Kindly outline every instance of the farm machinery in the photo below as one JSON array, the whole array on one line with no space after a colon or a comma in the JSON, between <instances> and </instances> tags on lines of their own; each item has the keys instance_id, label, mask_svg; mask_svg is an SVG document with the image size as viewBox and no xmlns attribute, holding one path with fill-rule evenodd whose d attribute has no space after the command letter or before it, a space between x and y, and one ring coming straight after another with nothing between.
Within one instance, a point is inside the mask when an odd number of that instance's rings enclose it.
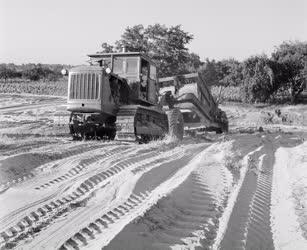
<instances>
[{"instance_id":1,"label":"farm machinery","mask_svg":"<svg viewBox=\"0 0 307 250\"><path fill-rule=\"evenodd\" d=\"M215 102L208 88L197 73L178 77L171 77L158 80L155 63L145 54L137 52L121 52L119 53L98 53L89 55L89 65L76 67L69 70L67 109L70 113L69 125L70 133L74 139L103 139L145 142L163 137L167 134L178 139L183 138L185 122L190 123L189 117L194 117L193 124L199 125L203 128L212 129L219 133L228 131L228 125L227 118ZM197 82L193 84L185 84L180 79L193 79Z\"/></svg>"}]
</instances>

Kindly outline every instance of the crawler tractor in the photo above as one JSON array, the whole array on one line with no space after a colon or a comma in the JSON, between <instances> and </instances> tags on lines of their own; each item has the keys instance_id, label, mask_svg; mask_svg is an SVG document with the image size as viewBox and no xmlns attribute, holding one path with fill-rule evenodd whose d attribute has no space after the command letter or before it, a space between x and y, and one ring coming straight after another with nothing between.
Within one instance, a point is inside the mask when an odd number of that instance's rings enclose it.
<instances>
[{"instance_id":1,"label":"crawler tractor","mask_svg":"<svg viewBox=\"0 0 307 250\"><path fill-rule=\"evenodd\" d=\"M198 81L196 88L196 93L188 93L178 96L178 85L174 93L170 90L159 92L160 86L157 76L155 63L145 54L136 52L123 52L121 53L98 53L89 55L90 66L81 66L73 68L69 72L67 110L71 112L69 123L70 133L74 139L114 139L128 141L146 142L153 139L161 138L168 134L181 140L184 133L184 117L181 111L196 112L204 126L213 127L218 132L228 131L227 119L218 108L206 86L202 86L202 83ZM181 108L184 103L190 107ZM199 81L199 76L195 75Z\"/></svg>"}]
</instances>

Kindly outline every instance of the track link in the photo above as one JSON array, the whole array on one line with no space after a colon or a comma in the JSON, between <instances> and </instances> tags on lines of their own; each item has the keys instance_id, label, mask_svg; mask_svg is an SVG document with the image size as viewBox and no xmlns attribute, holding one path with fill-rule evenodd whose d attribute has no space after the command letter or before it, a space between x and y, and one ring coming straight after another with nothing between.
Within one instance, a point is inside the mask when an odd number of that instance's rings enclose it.
<instances>
[{"instance_id":1,"label":"track link","mask_svg":"<svg viewBox=\"0 0 307 250\"><path fill-rule=\"evenodd\" d=\"M155 108L146 107L137 105L127 105L121 107L117 115L116 126L116 140L129 141L146 142L153 139L161 138L166 134L168 126L167 123L167 118L166 114L162 111Z\"/></svg>"}]
</instances>

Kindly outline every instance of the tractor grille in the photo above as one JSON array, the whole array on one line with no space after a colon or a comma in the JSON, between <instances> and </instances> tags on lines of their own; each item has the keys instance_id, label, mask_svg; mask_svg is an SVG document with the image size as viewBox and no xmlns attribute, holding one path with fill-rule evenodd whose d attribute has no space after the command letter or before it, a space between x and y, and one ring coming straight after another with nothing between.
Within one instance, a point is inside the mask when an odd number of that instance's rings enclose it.
<instances>
[{"instance_id":1,"label":"tractor grille","mask_svg":"<svg viewBox=\"0 0 307 250\"><path fill-rule=\"evenodd\" d=\"M74 73L70 75L70 81L69 98L72 99L97 99L100 97L99 92L100 81L98 80L100 79L99 74L91 73Z\"/></svg>"}]
</instances>

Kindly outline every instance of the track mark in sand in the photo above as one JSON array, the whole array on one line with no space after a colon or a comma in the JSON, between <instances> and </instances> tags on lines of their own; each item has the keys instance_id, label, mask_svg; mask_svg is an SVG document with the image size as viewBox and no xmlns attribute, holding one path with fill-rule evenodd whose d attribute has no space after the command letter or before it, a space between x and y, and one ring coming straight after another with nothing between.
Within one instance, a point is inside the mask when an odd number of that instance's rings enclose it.
<instances>
[{"instance_id":1,"label":"track mark in sand","mask_svg":"<svg viewBox=\"0 0 307 250\"><path fill-rule=\"evenodd\" d=\"M138 195L132 193L129 198L122 204L107 212L98 218L94 221L90 223L85 227L84 227L63 243L59 248L60 250L75 249L79 249L83 246L87 245L89 241L95 239L98 234L102 234L104 230L109 228L111 224L115 224L116 222L124 217L127 217L131 213L138 207L147 199L150 194L149 192L145 192L147 193L142 193Z\"/></svg>"},{"instance_id":2,"label":"track mark in sand","mask_svg":"<svg viewBox=\"0 0 307 250\"><path fill-rule=\"evenodd\" d=\"M158 240L157 244L161 246L167 246L169 247L173 245L183 247L187 245L191 247L192 245L206 247L212 245L215 238L218 225L218 220L223 211L223 204L226 200L227 196L225 192L222 197L216 197L209 186L207 184L208 178L203 171L203 174L196 171L191 174L188 180L179 187L169 198L173 203L171 209L171 219L168 226L164 227L163 230L159 230L155 233ZM226 181L221 178L221 184L226 187Z\"/></svg>"},{"instance_id":3,"label":"track mark in sand","mask_svg":"<svg viewBox=\"0 0 307 250\"><path fill-rule=\"evenodd\" d=\"M75 176L87 169L88 166L94 162L101 160L105 161L106 160L118 153L120 153L124 150L129 150L124 152L126 157L124 161L126 161L140 154L144 155L146 153L152 152L152 151L157 149L159 147L151 147L147 149L137 150L135 153L135 149L131 147L118 147L116 148L111 150L101 155L98 155L92 158L86 159L87 160L82 160L77 166L70 169L67 173L56 178L39 186L35 187L36 190L39 190L51 187L55 184L57 184ZM111 165L117 164L119 161L119 159L115 159L110 162ZM134 151L131 155L130 151ZM101 162L102 165L105 162Z\"/></svg>"},{"instance_id":4,"label":"track mark in sand","mask_svg":"<svg viewBox=\"0 0 307 250\"><path fill-rule=\"evenodd\" d=\"M172 191L172 185L167 184L170 190L167 196L161 199L143 215L127 225L104 249L119 249L124 245L126 249L134 250L136 245L138 249L171 249L172 247L180 249L193 249L196 247L203 247L211 245L216 236L220 216L228 196L228 189L232 182L230 171L223 164L218 161L219 157L213 146L207 149L200 154L201 158L197 157L185 165L182 169L189 168L189 171L184 170L185 174L182 182L177 184L176 188ZM161 186L169 182L173 177L169 177ZM152 190L153 193L160 189L159 187ZM212 181L212 176L216 177L215 181ZM182 170L177 171L174 177ZM146 178L144 183L149 182ZM220 187L214 188L218 185Z\"/></svg>"},{"instance_id":5,"label":"track mark in sand","mask_svg":"<svg viewBox=\"0 0 307 250\"><path fill-rule=\"evenodd\" d=\"M151 206L152 202L150 199L151 193L155 191L154 189L148 191L145 187L146 192L133 192L127 200L118 204L115 208L105 214L101 215L91 222L86 226L78 230L74 235L69 237L60 247L62 249L71 249L73 248L78 249L89 244L92 239L100 240L103 242L108 241L115 236L118 226L122 227L131 221L136 215L140 213L139 209L140 210L148 209L148 206ZM158 168L166 162L172 162L179 158L183 156L183 152L179 148L179 151L175 152L171 155L163 155L158 156L154 153L155 157L145 160L139 164L135 165L131 171L134 176L142 176L142 172L145 172L151 169ZM92 225L93 232L96 234L91 236L93 237L86 238L83 233L91 226ZM98 223L99 223L104 227L94 230ZM80 239L77 244L76 239ZM102 235L108 235L106 238ZM110 225L114 225L113 229Z\"/></svg>"},{"instance_id":6,"label":"track mark in sand","mask_svg":"<svg viewBox=\"0 0 307 250\"><path fill-rule=\"evenodd\" d=\"M154 237L153 244L158 247L167 248L172 246L181 247L194 245L209 245L216 235L216 230L219 217L222 211L216 198L204 180L199 180L201 179L197 173L192 173L190 177L175 190L172 194L158 202L157 205L147 212L139 222L144 223Z\"/></svg>"},{"instance_id":7,"label":"track mark in sand","mask_svg":"<svg viewBox=\"0 0 307 250\"><path fill-rule=\"evenodd\" d=\"M105 160L112 156L121 152L126 149L128 149L125 147L117 147L119 148L112 149L101 155L95 155L95 156L82 161L66 173L45 183L40 185L40 186L35 187L36 190L38 190L52 187L54 184L58 184L67 180L79 174L85 170L86 170L89 165L100 160Z\"/></svg>"},{"instance_id":8,"label":"track mark in sand","mask_svg":"<svg viewBox=\"0 0 307 250\"><path fill-rule=\"evenodd\" d=\"M272 160L266 155L260 156L259 169L257 180L257 188L252 200L250 207L249 219L248 223L246 227L247 231L245 246L246 249L250 249L262 247L269 249L273 249L274 247L272 234L270 222L270 212L271 194L272 186L273 168L273 164ZM267 164L264 169L263 164Z\"/></svg>"},{"instance_id":9,"label":"track mark in sand","mask_svg":"<svg viewBox=\"0 0 307 250\"><path fill-rule=\"evenodd\" d=\"M137 211L128 209L136 205L132 200L126 200L128 195L132 195L136 197L144 197L144 193L149 194L150 191L135 193L132 191L133 187L133 182L137 180L142 173L158 167L165 162L171 162L175 159L182 157L183 151L180 147L175 150L172 150L172 154L166 152L159 155L155 152L146 154L142 156L143 160L135 163L127 168L128 172L123 172L115 178L110 180L109 188L113 189L114 194L110 196L113 205L109 206L109 209L114 210L121 214L112 228L108 228L105 232L109 237L105 237L97 236L96 240L104 242L114 236L119 227L118 226L122 227L131 221L137 212L145 207L147 208L151 203L147 201L141 206L138 205ZM80 224L73 222L79 220L73 217L70 221L70 225L64 225L71 229L70 230L66 230L61 235L59 231L55 234L51 229L51 234L43 239L39 237L30 244L31 247L44 247L53 240L57 239L58 243L56 243L57 247L60 247L61 242L63 243L69 240L72 236L80 231L84 226L88 228L88 224L96 222L92 219L89 223L86 219ZM102 216L101 214L105 212L104 206L97 205L96 197L93 202L89 203L84 207L78 211L78 216L86 217L89 212L92 218L96 220ZM107 189L96 189L96 193L95 197L100 196L99 200L105 195L101 194ZM128 190L119 183L130 183L131 192L128 187ZM124 216L126 209L133 212L129 213L129 217ZM91 185L88 180L81 184ZM92 188L92 192L88 191L89 195L95 191ZM73 202L83 202L80 199ZM139 169L134 173L131 172L135 169ZM122 191L118 193L117 189ZM144 203L141 199L138 201ZM149 154L153 154L150 157ZM142 157L140 156L136 158ZM89 242L88 238L87 242Z\"/></svg>"},{"instance_id":10,"label":"track mark in sand","mask_svg":"<svg viewBox=\"0 0 307 250\"><path fill-rule=\"evenodd\" d=\"M91 183L94 181L96 186L98 178L89 178L89 180L85 181L86 184L82 185L74 190L69 194L57 199L52 200L48 203L31 212L28 212L28 215L26 216L13 226L0 233L0 235L4 242L0 242L0 244L8 241L13 242L21 237L27 233L33 234L32 233L40 230L53 220L55 218L59 217L61 214L69 209L71 205L76 204L78 198L82 199L82 197L87 195L87 191L82 191L82 187L84 188L88 185L93 188L95 186ZM117 148L117 150L114 150L110 155L114 156L123 152L120 150L126 148ZM111 177L109 170L106 170L106 177ZM112 175L116 173L112 171ZM101 181L105 179L107 178L102 178ZM15 232L18 232L17 236Z\"/></svg>"},{"instance_id":11,"label":"track mark in sand","mask_svg":"<svg viewBox=\"0 0 307 250\"><path fill-rule=\"evenodd\" d=\"M28 172L28 174L22 176L12 177L7 178L12 180L10 180L5 183L0 183L0 193L17 184L19 184L34 177L40 173L45 171L46 167L52 168L60 164L64 161L71 161L71 159L76 158L76 155L87 154L91 151L106 147L108 145L91 145L90 147L87 145L78 145L80 146L65 149L65 152L57 153L52 153L49 148L45 151L36 151L20 154L14 156L6 157L0 165L5 164L9 166L13 166L19 170L24 168L23 174ZM13 169L15 175L16 170ZM58 182L56 179L52 181ZM25 169L25 163L27 167ZM41 187L37 187L38 190ZM13 180L12 178L17 178ZM7 169L10 170L10 168Z\"/></svg>"},{"instance_id":12,"label":"track mark in sand","mask_svg":"<svg viewBox=\"0 0 307 250\"><path fill-rule=\"evenodd\" d=\"M3 240L2 245L7 245L14 244L19 241L32 235L32 237L55 220L75 207L77 207L84 202L91 198L96 190L100 188L112 177L125 169L134 168L141 168L145 169L147 165L160 163L161 161L169 158L170 157L161 159L161 156L157 156L156 152L152 152L139 156L135 156L130 159L125 159L117 163L112 165L107 169L90 177L77 186L74 191L70 194L51 201L47 204L38 208L37 210L30 213L26 216L14 226L7 229L0 234ZM13 234L11 228L15 228ZM15 231L18 231L17 235Z\"/></svg>"},{"instance_id":13,"label":"track mark in sand","mask_svg":"<svg viewBox=\"0 0 307 250\"><path fill-rule=\"evenodd\" d=\"M114 160L112 159L118 155L114 153L112 157L108 159L103 159L106 160L111 161L111 167L114 166L126 166L126 165L125 161L129 161L130 157L131 159L139 154L138 153L139 150L136 150L132 148L131 148L127 151L125 151L125 157L127 158L123 158ZM1 219L2 222L7 221L5 222L7 225L9 218L15 217L16 213L21 212L22 212L22 210L30 208L31 206L28 205L28 206L18 209L12 213ZM99 174L108 177L109 177L114 173L107 170L105 171L103 171ZM33 203L33 206L39 204L39 202L44 202L49 199L53 199L51 198L56 196L55 195L51 195L43 200ZM70 198L72 197L76 198L76 196L69 195L68 198L66 194L63 199L67 202L69 202L74 198ZM76 188L76 190L77 190L82 193L82 191L81 191ZM150 150L146 150L146 152L150 152ZM120 155L123 152L119 152ZM71 162L68 162L68 164L71 164ZM132 155L131 153L130 151L132 151ZM96 176L97 178L97 173ZM128 152L128 156L127 154Z\"/></svg>"},{"instance_id":14,"label":"track mark in sand","mask_svg":"<svg viewBox=\"0 0 307 250\"><path fill-rule=\"evenodd\" d=\"M235 204L228 222L224 236L219 246L219 249L274 249L270 220L270 204L272 184L272 168L274 160L273 151L273 145L267 144L261 150L250 155L248 165L248 171L244 179ZM264 153L268 153L265 156Z\"/></svg>"}]
</instances>

